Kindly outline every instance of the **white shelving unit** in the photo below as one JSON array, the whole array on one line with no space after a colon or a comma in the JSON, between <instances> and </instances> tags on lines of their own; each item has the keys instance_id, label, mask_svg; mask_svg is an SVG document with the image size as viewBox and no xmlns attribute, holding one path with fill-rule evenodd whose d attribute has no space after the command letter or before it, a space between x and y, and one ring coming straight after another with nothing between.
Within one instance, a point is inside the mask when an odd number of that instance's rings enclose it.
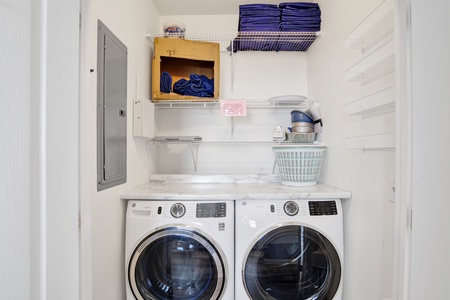
<instances>
[{"instance_id":1,"label":"white shelving unit","mask_svg":"<svg viewBox=\"0 0 450 300\"><path fill-rule=\"evenodd\" d=\"M241 145L270 145L279 143L282 144L293 144L309 146L313 144L299 143L295 143L287 141L281 142L275 142L272 140L218 140L210 141L191 137L177 136L166 138L157 136L150 141L155 144L218 144ZM306 100L302 102L284 103L273 103L266 100L258 99L254 99L250 100L246 100L248 110L273 109L284 109L291 110L296 109L304 111L314 106L319 107L319 103L311 100ZM172 101L164 100L155 102L154 101L155 109L205 109L220 109L220 100L216 101L206 101L202 102L194 101ZM230 117L232 129L231 130L233 135L234 129L234 117ZM230 102L234 100L226 100Z\"/></svg>"},{"instance_id":2,"label":"white shelving unit","mask_svg":"<svg viewBox=\"0 0 450 300\"><path fill-rule=\"evenodd\" d=\"M362 90L373 82L395 72L395 50L394 27L394 0L385 0L356 27L346 38L346 44L347 48L357 48L361 50L362 56L351 66L346 71L346 80L349 82L359 82ZM375 91L351 101L346 104L346 111L349 116L361 116L362 123L365 118L387 113L394 111L396 98L395 91L395 85L389 85L380 87ZM395 132L381 132L376 134L365 134L363 133L359 136L347 138L347 148L352 149L395 149Z\"/></svg>"},{"instance_id":3,"label":"white shelving unit","mask_svg":"<svg viewBox=\"0 0 450 300\"><path fill-rule=\"evenodd\" d=\"M309 47L321 33L319 32L227 32L223 33L187 33L181 38L198 41L219 43L221 52L229 52L231 56L231 75L234 74L233 65L233 57L234 53L244 51L274 51L279 52L288 51L293 52L306 51ZM195 172L197 172L198 152L199 145L222 145L258 146L262 145L271 146L275 144L292 145L300 145L304 147L316 147L321 145L301 143L295 143L287 141L279 142L271 140L233 140L234 128L234 117L230 117L231 123L231 138L227 140L204 140L200 137L184 136L177 136L165 137L157 136L148 140L148 144L161 145L184 145L189 147L191 152ZM143 102L152 104L155 110L180 109L184 110L199 109L220 109L221 100L234 101L231 99L208 100L198 99L189 101L175 100L148 100ZM266 99L251 99L246 101L247 110L275 110L286 109L287 111L295 109L306 110L314 106L318 107L320 103L309 100L302 102L279 103L270 102ZM136 101L135 110L135 122L137 129L142 122L143 113L138 110L144 107ZM153 34L146 34L146 38L153 44L156 37L164 37L164 34ZM232 75L231 82L232 91L234 79ZM176 38L174 35L170 38Z\"/></svg>"},{"instance_id":4,"label":"white shelving unit","mask_svg":"<svg viewBox=\"0 0 450 300\"><path fill-rule=\"evenodd\" d=\"M257 146L263 146L284 145L288 146L299 145L306 148L311 147L323 147L323 145L316 143L296 143L288 141L258 140L233 140L234 128L234 117L230 117L231 123L231 139L225 140L204 140L199 136L156 136L147 142L156 145L184 145L189 147L195 172L197 172L198 158L198 148L200 145L204 146L209 145L221 145L219 146L235 145L252 147ZM306 100L302 102L284 103L275 103L260 99L254 99L252 100L246 100L248 110L275 109L287 109L288 111L293 109L306 110L314 106L318 107L320 103L310 100ZM172 101L165 100L153 102L155 109L159 110L176 109L211 109L215 110L220 109L220 100L216 101ZM273 170L275 169L275 161L274 163Z\"/></svg>"}]
</instances>

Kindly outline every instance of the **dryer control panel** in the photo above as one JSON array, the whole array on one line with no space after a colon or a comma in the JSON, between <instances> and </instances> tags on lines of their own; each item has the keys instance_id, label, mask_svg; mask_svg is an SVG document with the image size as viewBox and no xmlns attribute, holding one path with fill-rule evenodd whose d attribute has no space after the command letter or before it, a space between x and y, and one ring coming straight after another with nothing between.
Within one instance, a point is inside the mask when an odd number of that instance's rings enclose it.
<instances>
[{"instance_id":1,"label":"dryer control panel","mask_svg":"<svg viewBox=\"0 0 450 300\"><path fill-rule=\"evenodd\" d=\"M222 202L220 203L197 203L196 210L196 217L199 218L213 218L226 217L226 203Z\"/></svg>"},{"instance_id":2,"label":"dryer control panel","mask_svg":"<svg viewBox=\"0 0 450 300\"><path fill-rule=\"evenodd\" d=\"M310 215L314 216L329 215L337 215L338 213L337 214L336 202L334 201L309 201L309 207Z\"/></svg>"}]
</instances>

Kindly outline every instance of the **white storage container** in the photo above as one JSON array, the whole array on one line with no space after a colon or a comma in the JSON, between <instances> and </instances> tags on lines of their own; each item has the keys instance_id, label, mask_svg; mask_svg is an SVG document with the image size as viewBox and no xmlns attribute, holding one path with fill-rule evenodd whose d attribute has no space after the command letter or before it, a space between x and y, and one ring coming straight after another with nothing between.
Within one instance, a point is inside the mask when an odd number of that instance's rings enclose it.
<instances>
[{"instance_id":1,"label":"white storage container","mask_svg":"<svg viewBox=\"0 0 450 300\"><path fill-rule=\"evenodd\" d=\"M277 145L272 147L275 154L281 180L282 184L292 186L311 186L317 184L320 174L325 147L312 147L285 145Z\"/></svg>"}]
</instances>

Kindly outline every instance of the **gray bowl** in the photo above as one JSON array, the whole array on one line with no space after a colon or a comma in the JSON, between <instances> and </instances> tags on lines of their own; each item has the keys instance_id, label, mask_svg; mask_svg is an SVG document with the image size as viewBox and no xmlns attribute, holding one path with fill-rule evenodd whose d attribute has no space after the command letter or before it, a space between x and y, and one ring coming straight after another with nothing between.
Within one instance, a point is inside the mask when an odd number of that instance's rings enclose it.
<instances>
[{"instance_id":1,"label":"gray bowl","mask_svg":"<svg viewBox=\"0 0 450 300\"><path fill-rule=\"evenodd\" d=\"M314 124L313 123L305 122L292 122L292 127L309 127L313 128L314 126Z\"/></svg>"},{"instance_id":2,"label":"gray bowl","mask_svg":"<svg viewBox=\"0 0 450 300\"><path fill-rule=\"evenodd\" d=\"M292 127L292 132L301 133L309 133L314 132L314 128L312 127L308 127L304 126L302 127Z\"/></svg>"}]
</instances>

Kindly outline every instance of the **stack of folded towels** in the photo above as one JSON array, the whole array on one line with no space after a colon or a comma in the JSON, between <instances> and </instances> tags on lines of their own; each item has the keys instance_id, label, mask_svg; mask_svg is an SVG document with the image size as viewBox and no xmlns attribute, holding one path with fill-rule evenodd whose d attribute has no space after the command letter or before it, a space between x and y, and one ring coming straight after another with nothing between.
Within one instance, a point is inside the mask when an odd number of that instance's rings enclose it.
<instances>
[{"instance_id":1,"label":"stack of folded towels","mask_svg":"<svg viewBox=\"0 0 450 300\"><path fill-rule=\"evenodd\" d=\"M320 31L321 21L321 12L318 3L302 2L286 2L278 4L279 6L271 4L252 4L240 5L239 10L239 18L238 31L267 32L315 32ZM260 51L306 51L316 38L314 34L300 39L294 35L289 35L283 34L283 39L271 36L267 37L267 41L263 41L264 37L259 38L252 42L245 39L240 40L238 35L238 41L234 43L235 51L255 50Z\"/></svg>"},{"instance_id":2,"label":"stack of folded towels","mask_svg":"<svg viewBox=\"0 0 450 300\"><path fill-rule=\"evenodd\" d=\"M294 2L279 3L280 13L280 27L282 32L315 32L320 31L321 21L321 12L318 3ZM278 42L278 51L306 51L314 41L316 37L315 35L308 36L301 39L296 38L292 36L284 34L283 39Z\"/></svg>"},{"instance_id":3,"label":"stack of folded towels","mask_svg":"<svg viewBox=\"0 0 450 300\"><path fill-rule=\"evenodd\" d=\"M279 31L280 29L279 25L280 19L280 12L277 5L273 4L246 4L239 6L240 17L239 18L239 31Z\"/></svg>"},{"instance_id":4,"label":"stack of folded towels","mask_svg":"<svg viewBox=\"0 0 450 300\"><path fill-rule=\"evenodd\" d=\"M280 25L281 31L292 32L315 32L320 31L321 21L321 12L318 3L294 2L287 2L285 3L280 3L279 6L281 14Z\"/></svg>"},{"instance_id":5,"label":"stack of folded towels","mask_svg":"<svg viewBox=\"0 0 450 300\"><path fill-rule=\"evenodd\" d=\"M280 32L280 11L277 5L273 4L246 4L239 6L239 18L238 31L247 32ZM264 41L257 41L243 40L234 44L236 50L253 50L257 49L263 51L269 51L276 50L276 46L277 40L270 40Z\"/></svg>"}]
</instances>

